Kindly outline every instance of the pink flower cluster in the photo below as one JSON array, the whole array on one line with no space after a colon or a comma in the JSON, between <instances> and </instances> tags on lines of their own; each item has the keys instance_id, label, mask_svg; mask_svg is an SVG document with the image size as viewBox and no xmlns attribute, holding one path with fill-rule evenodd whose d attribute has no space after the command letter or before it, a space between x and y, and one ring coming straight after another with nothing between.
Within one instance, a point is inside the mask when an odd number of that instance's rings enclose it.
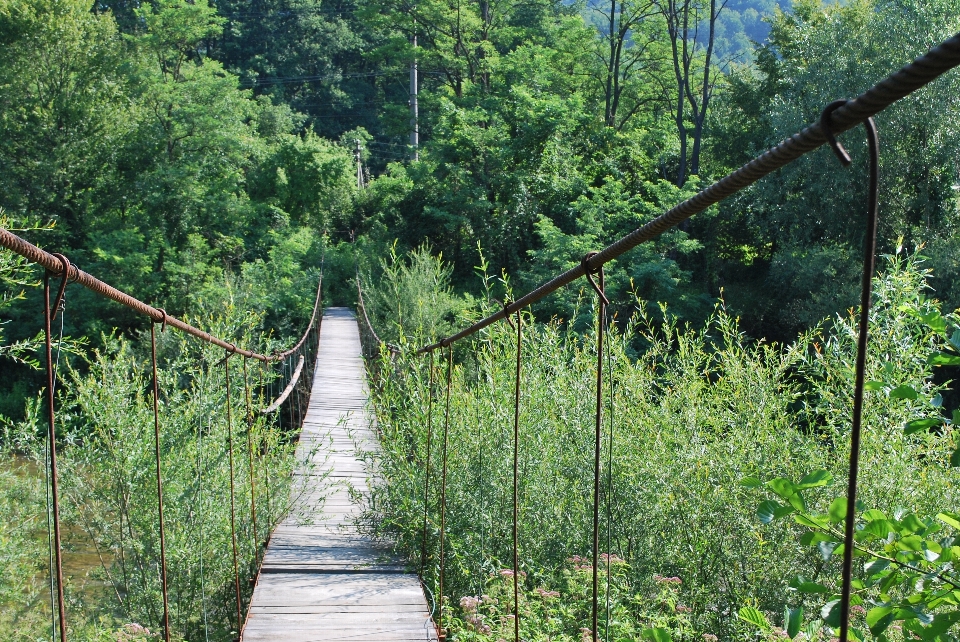
<instances>
[{"instance_id":1,"label":"pink flower cluster","mask_svg":"<svg viewBox=\"0 0 960 642\"><path fill-rule=\"evenodd\" d=\"M670 585L674 584L678 585L682 584L682 580L678 577L675 576L671 577L667 577L655 574L653 577L654 581L659 584Z\"/></svg>"},{"instance_id":2,"label":"pink flower cluster","mask_svg":"<svg viewBox=\"0 0 960 642\"><path fill-rule=\"evenodd\" d=\"M118 634L117 642L126 642L136 640L142 640L150 638L154 635L148 628L136 623L128 623L122 627Z\"/></svg>"},{"instance_id":3,"label":"pink flower cluster","mask_svg":"<svg viewBox=\"0 0 960 642\"><path fill-rule=\"evenodd\" d=\"M575 571L591 571L593 567L590 559L577 555L566 559L567 563L572 563Z\"/></svg>"},{"instance_id":4,"label":"pink flower cluster","mask_svg":"<svg viewBox=\"0 0 960 642\"><path fill-rule=\"evenodd\" d=\"M513 570L509 569L503 569L499 571L500 576L506 578L513 578L514 574ZM519 577L525 579L527 574L523 571L519 571Z\"/></svg>"},{"instance_id":5,"label":"pink flower cluster","mask_svg":"<svg viewBox=\"0 0 960 642\"><path fill-rule=\"evenodd\" d=\"M621 563L625 563L625 560L614 554L603 553L599 555L601 562L614 564Z\"/></svg>"},{"instance_id":6,"label":"pink flower cluster","mask_svg":"<svg viewBox=\"0 0 960 642\"><path fill-rule=\"evenodd\" d=\"M460 606L464 613L464 618L466 623L477 632L486 635L490 634L492 630L490 626L485 623L482 615L477 612L478 608L484 601L489 600L489 596L465 596L460 599Z\"/></svg>"},{"instance_id":7,"label":"pink flower cluster","mask_svg":"<svg viewBox=\"0 0 960 642\"><path fill-rule=\"evenodd\" d=\"M692 608L683 605L679 605L674 609L679 613L690 613L692 612Z\"/></svg>"},{"instance_id":8,"label":"pink flower cluster","mask_svg":"<svg viewBox=\"0 0 960 642\"><path fill-rule=\"evenodd\" d=\"M715 634L706 633L702 635L702 637L705 642L718 642L718 638Z\"/></svg>"},{"instance_id":9,"label":"pink flower cluster","mask_svg":"<svg viewBox=\"0 0 960 642\"><path fill-rule=\"evenodd\" d=\"M580 629L582 642L595 642L594 637L592 631L588 628L584 627Z\"/></svg>"},{"instance_id":10,"label":"pink flower cluster","mask_svg":"<svg viewBox=\"0 0 960 642\"><path fill-rule=\"evenodd\" d=\"M543 588L539 587L534 590L544 599L555 598L561 597L559 591L549 591Z\"/></svg>"}]
</instances>

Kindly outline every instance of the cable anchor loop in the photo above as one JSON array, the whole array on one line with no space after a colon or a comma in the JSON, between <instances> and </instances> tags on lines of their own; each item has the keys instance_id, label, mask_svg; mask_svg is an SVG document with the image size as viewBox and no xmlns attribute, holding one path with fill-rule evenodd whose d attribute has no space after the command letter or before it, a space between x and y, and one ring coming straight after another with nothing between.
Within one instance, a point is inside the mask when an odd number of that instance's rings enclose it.
<instances>
[{"instance_id":1,"label":"cable anchor loop","mask_svg":"<svg viewBox=\"0 0 960 642\"><path fill-rule=\"evenodd\" d=\"M167 324L167 313L164 308L159 307L155 309L160 312L161 316L159 320L154 320L154 323L161 323L161 332L165 332Z\"/></svg>"},{"instance_id":2,"label":"cable anchor loop","mask_svg":"<svg viewBox=\"0 0 960 642\"><path fill-rule=\"evenodd\" d=\"M832 131L831 116L834 111L847 104L848 100L837 100L827 105L822 112L820 117L819 124L820 128L826 139L830 147L842 165L846 167L850 165L852 161L850 155L843 146L837 139Z\"/></svg>"},{"instance_id":3,"label":"cable anchor loop","mask_svg":"<svg viewBox=\"0 0 960 642\"><path fill-rule=\"evenodd\" d=\"M582 258L580 263L586 277L590 285L600 298L605 306L610 305L610 301L604 292L603 288L594 280L593 275L595 273L599 275L602 283L603 277L603 269L602 265L595 270L591 271L589 261L600 253L594 251L590 251Z\"/></svg>"},{"instance_id":4,"label":"cable anchor loop","mask_svg":"<svg viewBox=\"0 0 960 642\"><path fill-rule=\"evenodd\" d=\"M65 310L65 301L64 297L67 284L70 282L69 275L71 264L70 260L64 255L60 253L51 253L61 262L62 268L60 275L61 281L55 301L52 310L52 314L51 321L55 320L58 314ZM55 274L48 270L48 274L55 275Z\"/></svg>"}]
</instances>

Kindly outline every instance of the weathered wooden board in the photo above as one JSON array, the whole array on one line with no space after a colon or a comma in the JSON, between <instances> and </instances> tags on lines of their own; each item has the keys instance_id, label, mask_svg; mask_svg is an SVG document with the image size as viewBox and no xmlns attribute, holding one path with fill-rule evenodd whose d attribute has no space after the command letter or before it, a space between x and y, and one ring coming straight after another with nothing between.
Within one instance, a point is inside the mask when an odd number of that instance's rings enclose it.
<instances>
[{"instance_id":1,"label":"weathered wooden board","mask_svg":"<svg viewBox=\"0 0 960 642\"><path fill-rule=\"evenodd\" d=\"M360 640L371 642L437 641L430 610L418 579L390 554L390 546L372 540L357 530L356 521L362 509L354 498L369 493L368 475L375 474L358 456L358 452L372 452L379 448L367 406L367 393L356 319L346 308L330 308L324 314L320 334L320 347L311 397L296 454L305 465L294 474L292 512L275 528L267 548L242 635L244 642L323 642L335 640Z\"/></svg>"}]
</instances>

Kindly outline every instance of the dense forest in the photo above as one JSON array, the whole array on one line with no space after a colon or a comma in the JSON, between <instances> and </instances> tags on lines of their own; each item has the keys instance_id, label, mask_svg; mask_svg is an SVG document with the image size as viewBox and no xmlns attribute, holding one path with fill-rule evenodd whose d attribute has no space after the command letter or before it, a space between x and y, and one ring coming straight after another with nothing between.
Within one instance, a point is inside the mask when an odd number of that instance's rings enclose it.
<instances>
[{"instance_id":1,"label":"dense forest","mask_svg":"<svg viewBox=\"0 0 960 642\"><path fill-rule=\"evenodd\" d=\"M428 340L569 268L818 118L827 103L856 95L960 29L960 0L796 0L778 5L770 0L144 0L0 0L0 223L124 291L206 327L273 349L301 332L322 273L325 305L356 305L359 280L368 290L371 319L384 338L406 345ZM645 627L670 629L674 639L760 639L737 616L743 606L780 614L790 573L821 573L796 547L782 554L754 543L756 493L729 489L743 475L802 476L819 466L840 480L844 472L827 461L847 411L840 392L848 377L865 231L866 145L858 129L841 136L855 162L846 170L823 148L605 266L622 397L654 387L660 396L628 418L636 434L661 428L664 440L623 451L636 468L616 481L622 489L659 484L697 503L696 520L653 493L616 507L632 527L619 529L623 639L635 639ZM950 73L879 114L881 294L879 321L888 368L877 364L873 383L892 405L902 384L914 392L909 404L883 415L896 466L879 456L865 465L879 474L867 497L893 510L880 491L895 473L912 482L895 499L936 515L952 499L953 468L924 466L950 460L950 419L920 447L900 433L904 421L951 415L960 402L950 386L959 360L924 361L950 343L960 287L960 74ZM66 440L77 447L64 463L75 526L108 550L109 488L150 456L137 450L120 466L102 468L95 434L109 434L107 414L135 429L148 401L141 393L148 320L73 286L60 319ZM26 471L42 460L39 271L12 257L0 259L0 436L1 518L25 526L0 531L0 556L13 579L1 585L0 637L36 640L43 625L37 548L15 544L32 538L46 493ZM562 362L583 375L594 313L590 289L570 287L534 305L528 320L545 346L531 376L550 382ZM211 404L216 375L196 363L211 356L167 337L159 346L185 406L171 421L184 444L180 472L188 477L207 439L191 432L198 404ZM540 540L526 542L539 590L583 591L571 555L584 555L585 530L549 521L563 504L544 501ZM424 398L422 363L391 379L391 364L368 345L384 439L422 439L420 409L403 405ZM490 360L458 352L455 402L465 416L502 413L510 337L492 335ZM704 462L732 457L729 448L684 424L680 416L728 412L719 395L733 385L735 415L770 419L766 430L793 434L774 441L758 424L722 426L742 448L724 467L699 472ZM422 482L406 461L385 461L389 483L373 523L414 524L396 493ZM116 592L118 618L156 628L156 591L132 581ZM564 402L540 397L531 406L559 444L567 439L551 405L584 415L571 394ZM71 595L87 636L112 635L119 620L96 619L80 587ZM460 567L451 582L460 591L504 557L495 536L484 565ZM221 638L229 640L229 585L211 589ZM133 416L97 392L98 379L137 397ZM495 639L469 623L481 613L475 603L463 611L457 640ZM645 591L651 605L684 599L692 612L643 611L630 601ZM266 473L280 493L291 462L282 447ZM195 640L200 616L185 605L177 634ZM743 572L713 591L704 578L738 563ZM649 578L701 573L696 587L649 583ZM731 536L679 542L702 523ZM481 433L462 434L464 479L472 474L469 450ZM582 612L551 619L547 603L542 617L577 632ZM693 497L704 479L728 489L725 496ZM402 525L388 533L410 552L416 533ZM659 536L673 538L664 558L646 554ZM258 440L281 443L281 427L263 424ZM710 442L697 456L679 456L679 444ZM570 454L546 450L544 458L564 467ZM120 521L150 519L123 504ZM466 535L460 553L484 555ZM182 523L199 530L184 498ZM581 497L578 467L566 492ZM504 479L493 476L489 492L504 493ZM651 383L648 372L664 373L670 384ZM740 506L722 521L725 501Z\"/></svg>"},{"instance_id":2,"label":"dense forest","mask_svg":"<svg viewBox=\"0 0 960 642\"><path fill-rule=\"evenodd\" d=\"M318 3L310 1L103 3L5 0L0 21L0 206L15 225L51 227L26 234L44 247L57 248L94 275L178 313L231 279L256 280L258 303L276 323L312 299L308 275L326 257L332 301L350 303L354 259L375 272L390 246L401 253L425 243L452 264L455 288L476 293L480 255L526 288L630 230L819 116L824 104L859 92L936 43L956 27L957 7L947 1L820 4L806 1L787 8L766 4L629 1L580 5L547 1L468 4L383 2ZM839 171L826 153L819 152L607 268L614 301L629 307L632 297L665 302L683 319L702 324L720 294L751 337L784 340L854 302L863 222L855 213L866 189L862 170ZM952 306L960 301L956 282L957 80L952 74L881 115L881 250L924 244L938 296ZM134 329L137 321L108 306L67 320L67 333L93 337L110 328ZM410 162L409 67L416 60L419 72L419 161ZM33 334L34 300L13 306L6 331L12 340ZM575 293L538 308L540 317L569 316ZM362 189L357 189L356 141L361 140ZM862 153L861 136L849 134L848 146ZM301 283L280 288L265 285L287 280Z\"/></svg>"}]
</instances>

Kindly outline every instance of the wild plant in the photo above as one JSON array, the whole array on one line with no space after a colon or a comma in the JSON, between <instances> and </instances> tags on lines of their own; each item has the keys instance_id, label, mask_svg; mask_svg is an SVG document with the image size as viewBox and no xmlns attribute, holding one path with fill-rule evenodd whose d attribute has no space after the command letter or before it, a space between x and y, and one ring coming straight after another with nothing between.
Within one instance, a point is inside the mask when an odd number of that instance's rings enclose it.
<instances>
[{"instance_id":1,"label":"wild plant","mask_svg":"<svg viewBox=\"0 0 960 642\"><path fill-rule=\"evenodd\" d=\"M783 622L784 605L797 606L789 587L797 576L814 577L825 571L823 558L811 556L799 541L800 527L780 520L764 527L756 518L756 491L740 484L745 477L799 479L812 470L824 469L839 480L845 473L845 436L849 430L853 367L853 314L829 321L786 346L748 339L720 303L704 328L680 327L665 309L654 318L640 301L634 316L610 331L601 484L601 552L623 558L633 599L622 600L608 627L627 619L633 631L654 639L753 638L757 629L738 616L744 606L767 612L775 623ZM424 488L428 480L425 581L432 592L438 588L441 491L445 495L444 590L451 616L467 623L459 597L489 594L485 582L512 561L512 425L516 334L508 324L488 327L455 351L447 411L447 353L429 355L384 355L371 388L384 448L377 459L383 482L374 488L368 523L395 540L413 568L420 568L424 531ZM525 595L537 587L560 593L560 604L577 602L563 576L566 559L591 556L593 496L595 341L592 331L580 334L558 319L540 322L524 314L521 378L519 477L519 547ZM935 341L922 319L937 305L924 294L925 273L916 255L890 257L877 278L870 379L891 384L872 393L867 422L872 426L863 464L863 498L929 509L955 501L951 471L929 465L950 455L930 437L903 436L903 425L921 415L938 393L926 360ZM684 606L684 619L665 618L657 577L679 577L674 603ZM590 626L589 613L574 608L576 622L565 624L564 635L576 636ZM909 401L889 393L897 386L909 384L919 395ZM490 300L462 316L469 319L497 308ZM533 614L530 630L549 630L548 621ZM447 458L446 486L441 478L445 427ZM600 615L602 639L607 628L605 605ZM601 604L605 604L606 579L601 577ZM470 635L483 640L487 633L473 629Z\"/></svg>"}]
</instances>

